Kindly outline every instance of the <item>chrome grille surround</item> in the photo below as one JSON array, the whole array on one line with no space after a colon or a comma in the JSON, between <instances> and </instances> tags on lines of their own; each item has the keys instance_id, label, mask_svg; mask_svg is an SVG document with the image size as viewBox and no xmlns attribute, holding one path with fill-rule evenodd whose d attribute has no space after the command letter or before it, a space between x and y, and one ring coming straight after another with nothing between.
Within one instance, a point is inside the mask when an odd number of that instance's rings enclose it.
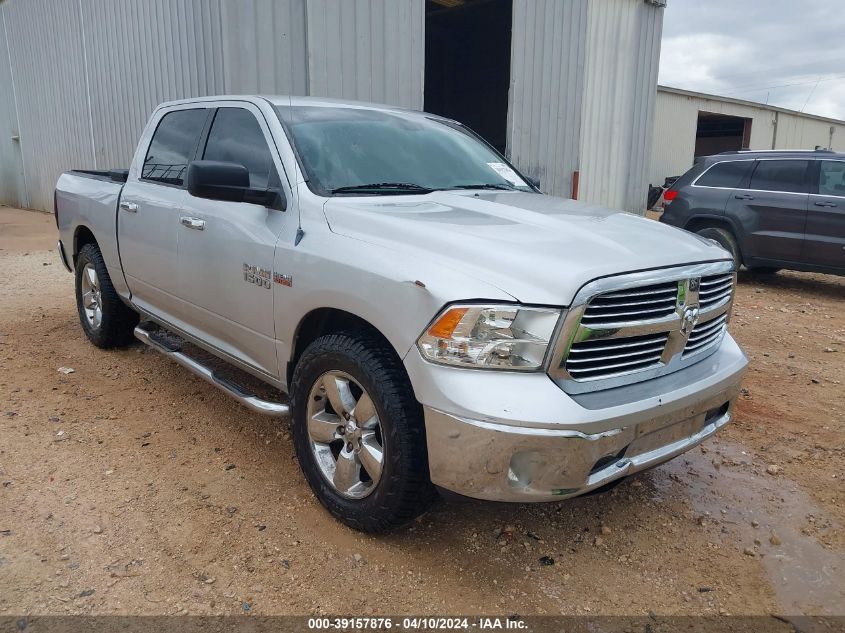
<instances>
[{"instance_id":1,"label":"chrome grille surround","mask_svg":"<svg viewBox=\"0 0 845 633\"><path fill-rule=\"evenodd\" d=\"M670 373L703 359L716 350L726 331L733 299L736 277L731 260L647 271L597 279L583 286L576 295L559 330L551 357L549 376L567 393L585 393L639 382Z\"/></svg>"}]
</instances>

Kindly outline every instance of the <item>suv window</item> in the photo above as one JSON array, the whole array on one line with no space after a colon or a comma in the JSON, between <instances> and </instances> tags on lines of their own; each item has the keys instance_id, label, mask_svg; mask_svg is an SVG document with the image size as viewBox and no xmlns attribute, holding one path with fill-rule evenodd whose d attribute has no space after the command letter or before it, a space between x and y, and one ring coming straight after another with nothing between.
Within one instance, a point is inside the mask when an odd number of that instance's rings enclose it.
<instances>
[{"instance_id":1,"label":"suv window","mask_svg":"<svg viewBox=\"0 0 845 633\"><path fill-rule=\"evenodd\" d=\"M746 161L721 162L716 164L708 170L696 181L696 185L701 186L731 188L739 187L744 182L754 163L753 159Z\"/></svg>"},{"instance_id":2,"label":"suv window","mask_svg":"<svg viewBox=\"0 0 845 633\"><path fill-rule=\"evenodd\" d=\"M845 161L820 161L820 177L818 191L820 195L825 195L845 197Z\"/></svg>"},{"instance_id":3,"label":"suv window","mask_svg":"<svg viewBox=\"0 0 845 633\"><path fill-rule=\"evenodd\" d=\"M760 160L757 165L750 182L750 189L755 190L782 192L806 193L807 189L805 177L808 161L804 160Z\"/></svg>"},{"instance_id":4,"label":"suv window","mask_svg":"<svg viewBox=\"0 0 845 633\"><path fill-rule=\"evenodd\" d=\"M274 174L272 158L266 139L254 115L247 110L240 108L219 108L208 136L203 159L237 163L246 167L249 172L251 188L266 189L270 179L271 169Z\"/></svg>"},{"instance_id":5,"label":"suv window","mask_svg":"<svg viewBox=\"0 0 845 633\"><path fill-rule=\"evenodd\" d=\"M206 119L207 109L187 109L168 113L161 119L154 134L147 152L142 170L142 178L159 182L181 186L188 163L192 157Z\"/></svg>"}]
</instances>

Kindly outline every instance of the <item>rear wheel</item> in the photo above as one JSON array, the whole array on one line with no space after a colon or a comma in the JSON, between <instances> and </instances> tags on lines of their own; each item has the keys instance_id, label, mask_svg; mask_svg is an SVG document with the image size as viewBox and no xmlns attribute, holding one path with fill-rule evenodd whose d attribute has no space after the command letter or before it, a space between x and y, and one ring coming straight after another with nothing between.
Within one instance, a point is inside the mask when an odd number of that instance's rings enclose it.
<instances>
[{"instance_id":1,"label":"rear wheel","mask_svg":"<svg viewBox=\"0 0 845 633\"><path fill-rule=\"evenodd\" d=\"M698 230L697 234L705 238L715 241L732 255L735 265L735 269L738 270L742 264L742 259L740 250L735 238L730 231L722 228L712 227L708 227Z\"/></svg>"},{"instance_id":2,"label":"rear wheel","mask_svg":"<svg viewBox=\"0 0 845 633\"><path fill-rule=\"evenodd\" d=\"M126 345L133 340L133 331L139 320L138 314L123 303L113 286L99 249L96 245L90 243L83 246L77 257L75 265L75 285L77 305L80 322L87 338L95 345L104 349Z\"/></svg>"},{"instance_id":3,"label":"rear wheel","mask_svg":"<svg viewBox=\"0 0 845 633\"><path fill-rule=\"evenodd\" d=\"M403 525L425 511L437 495L429 479L422 409L415 399L405 371L395 353L385 342L374 335L355 333L342 333L322 336L308 346L297 364L290 389L294 440L297 456L308 483L319 500L334 516L351 527L366 532L383 532Z\"/></svg>"}]
</instances>

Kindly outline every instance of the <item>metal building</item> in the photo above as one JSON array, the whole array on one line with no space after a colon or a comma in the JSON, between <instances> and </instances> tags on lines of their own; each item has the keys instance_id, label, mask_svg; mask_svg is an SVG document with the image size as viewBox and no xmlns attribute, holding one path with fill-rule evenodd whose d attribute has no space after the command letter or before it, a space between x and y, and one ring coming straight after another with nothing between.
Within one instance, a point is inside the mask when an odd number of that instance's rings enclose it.
<instances>
[{"instance_id":1,"label":"metal building","mask_svg":"<svg viewBox=\"0 0 845 633\"><path fill-rule=\"evenodd\" d=\"M649 183L662 184L665 178L681 175L693 166L694 157L741 149L808 149L825 148L845 152L845 121L795 111L763 104L662 86L658 86L651 159L648 174Z\"/></svg>"},{"instance_id":2,"label":"metal building","mask_svg":"<svg viewBox=\"0 0 845 633\"><path fill-rule=\"evenodd\" d=\"M0 0L0 203L51 210L54 184L60 172L73 168L103 169L127 165L147 116L159 102L190 96L251 93L311 95L371 101L427 110L463 121L505 152L526 174L540 179L545 191L639 212L644 210L664 0Z\"/></svg>"}]
</instances>

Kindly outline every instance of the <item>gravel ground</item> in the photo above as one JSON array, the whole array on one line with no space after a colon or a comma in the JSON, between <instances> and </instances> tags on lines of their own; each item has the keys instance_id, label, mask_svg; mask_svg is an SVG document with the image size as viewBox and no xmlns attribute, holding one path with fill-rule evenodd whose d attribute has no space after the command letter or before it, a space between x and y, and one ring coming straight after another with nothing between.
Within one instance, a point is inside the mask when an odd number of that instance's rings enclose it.
<instances>
[{"instance_id":1,"label":"gravel ground","mask_svg":"<svg viewBox=\"0 0 845 633\"><path fill-rule=\"evenodd\" d=\"M76 320L71 279L56 259L53 217L0 207L0 306L0 614L421 614L835 614L845 614L845 309L845 278L785 272L769 277L742 274L731 329L752 360L734 423L713 440L657 469L632 477L608 493L552 504L441 503L410 527L389 536L367 537L334 522L314 499L298 469L286 424L256 416L175 364L140 346L106 353L87 343Z\"/></svg>"}]
</instances>

